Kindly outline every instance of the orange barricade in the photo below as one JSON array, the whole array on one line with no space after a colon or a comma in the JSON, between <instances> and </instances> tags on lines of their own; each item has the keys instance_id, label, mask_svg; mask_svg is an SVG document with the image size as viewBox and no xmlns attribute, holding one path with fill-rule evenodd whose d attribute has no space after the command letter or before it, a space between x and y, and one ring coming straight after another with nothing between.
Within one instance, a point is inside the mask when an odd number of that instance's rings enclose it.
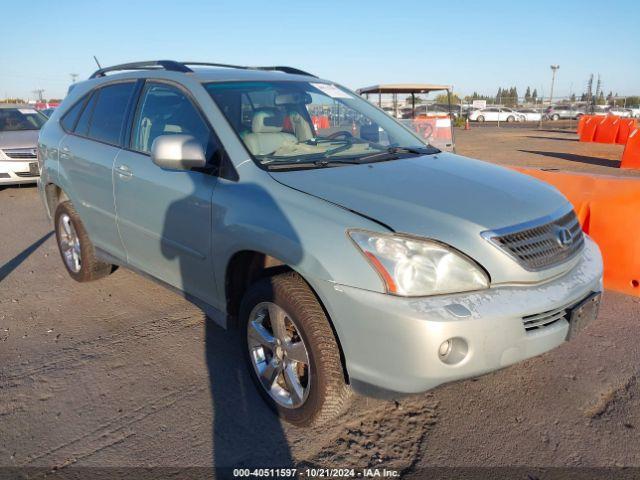
<instances>
[{"instance_id":1,"label":"orange barricade","mask_svg":"<svg viewBox=\"0 0 640 480\"><path fill-rule=\"evenodd\" d=\"M597 117L593 116L589 116L585 121L580 132L579 142L592 142L594 137L595 132L598 125L602 120Z\"/></svg>"},{"instance_id":2,"label":"orange barricade","mask_svg":"<svg viewBox=\"0 0 640 480\"><path fill-rule=\"evenodd\" d=\"M620 125L616 139L615 143L622 145L626 144L628 138L633 129L637 127L637 119L630 119L620 119Z\"/></svg>"},{"instance_id":3,"label":"orange barricade","mask_svg":"<svg viewBox=\"0 0 640 480\"><path fill-rule=\"evenodd\" d=\"M612 144L615 143L618 131L620 124L620 116L609 115L605 117L604 116L604 120L598 123L594 136L593 141L599 143L608 143Z\"/></svg>"},{"instance_id":4,"label":"orange barricade","mask_svg":"<svg viewBox=\"0 0 640 480\"><path fill-rule=\"evenodd\" d=\"M607 288L640 297L640 244L635 237L640 230L640 178L618 177L599 175L592 175L564 172L555 172L524 168L514 168L517 170L554 185L571 201L580 220L583 230L591 236L600 247L604 262L604 281ZM640 130L635 130L635 136L640 137Z\"/></svg>"},{"instance_id":5,"label":"orange barricade","mask_svg":"<svg viewBox=\"0 0 640 480\"><path fill-rule=\"evenodd\" d=\"M581 115L579 119L578 118L577 130L576 132L579 136L585 123L591 117L588 115Z\"/></svg>"},{"instance_id":6,"label":"orange barricade","mask_svg":"<svg viewBox=\"0 0 640 480\"><path fill-rule=\"evenodd\" d=\"M635 128L629 135L622 156L620 168L636 169L640 169L640 128ZM640 215L640 210L636 213Z\"/></svg>"}]
</instances>

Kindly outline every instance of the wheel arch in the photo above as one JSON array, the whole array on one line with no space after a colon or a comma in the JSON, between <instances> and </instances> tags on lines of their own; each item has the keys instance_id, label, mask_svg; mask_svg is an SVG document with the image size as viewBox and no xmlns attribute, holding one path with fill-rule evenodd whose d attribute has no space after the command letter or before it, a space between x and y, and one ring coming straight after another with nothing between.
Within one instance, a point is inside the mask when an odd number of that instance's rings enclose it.
<instances>
[{"instance_id":1,"label":"wheel arch","mask_svg":"<svg viewBox=\"0 0 640 480\"><path fill-rule=\"evenodd\" d=\"M225 271L225 278L224 289L229 326L233 328L237 327L239 321L238 316L240 303L247 289L258 280L286 272L295 272L307 285L323 310L335 337L339 352L345 382L349 384L349 379L343 347L334 322L320 296L309 280L299 271L278 258L255 250L242 250L233 254L227 263Z\"/></svg>"}]
</instances>

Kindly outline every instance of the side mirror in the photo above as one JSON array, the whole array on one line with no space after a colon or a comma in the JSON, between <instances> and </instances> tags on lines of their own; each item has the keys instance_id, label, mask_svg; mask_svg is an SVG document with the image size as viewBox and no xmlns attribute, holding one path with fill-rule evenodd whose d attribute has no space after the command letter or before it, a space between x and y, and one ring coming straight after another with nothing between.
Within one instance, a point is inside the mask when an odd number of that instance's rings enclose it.
<instances>
[{"instance_id":1,"label":"side mirror","mask_svg":"<svg viewBox=\"0 0 640 480\"><path fill-rule=\"evenodd\" d=\"M200 143L191 135L176 134L159 136L153 141L151 149L151 158L154 163L163 169L184 170L188 170L194 168L201 168L206 166L206 161L205 154Z\"/></svg>"}]
</instances>

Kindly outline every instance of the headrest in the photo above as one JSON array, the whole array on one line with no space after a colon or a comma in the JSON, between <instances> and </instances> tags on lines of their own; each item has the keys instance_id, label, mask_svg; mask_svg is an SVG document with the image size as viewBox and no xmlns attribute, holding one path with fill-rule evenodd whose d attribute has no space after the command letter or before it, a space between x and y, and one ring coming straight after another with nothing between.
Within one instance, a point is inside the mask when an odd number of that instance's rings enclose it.
<instances>
[{"instance_id":1,"label":"headrest","mask_svg":"<svg viewBox=\"0 0 640 480\"><path fill-rule=\"evenodd\" d=\"M268 108L262 108L255 112L252 119L252 133L273 133L282 131L283 127L284 119L283 115L276 109Z\"/></svg>"}]
</instances>

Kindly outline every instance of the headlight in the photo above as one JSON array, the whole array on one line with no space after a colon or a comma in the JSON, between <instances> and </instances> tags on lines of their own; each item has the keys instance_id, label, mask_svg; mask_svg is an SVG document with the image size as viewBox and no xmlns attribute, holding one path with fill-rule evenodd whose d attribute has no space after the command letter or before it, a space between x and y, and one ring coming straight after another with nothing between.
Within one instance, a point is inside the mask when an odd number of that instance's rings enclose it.
<instances>
[{"instance_id":1,"label":"headlight","mask_svg":"<svg viewBox=\"0 0 640 480\"><path fill-rule=\"evenodd\" d=\"M357 230L349 231L350 236L382 278L389 293L404 296L421 296L477 290L488 288L489 280L484 271L472 260L452 248L434 241Z\"/></svg>"}]
</instances>

